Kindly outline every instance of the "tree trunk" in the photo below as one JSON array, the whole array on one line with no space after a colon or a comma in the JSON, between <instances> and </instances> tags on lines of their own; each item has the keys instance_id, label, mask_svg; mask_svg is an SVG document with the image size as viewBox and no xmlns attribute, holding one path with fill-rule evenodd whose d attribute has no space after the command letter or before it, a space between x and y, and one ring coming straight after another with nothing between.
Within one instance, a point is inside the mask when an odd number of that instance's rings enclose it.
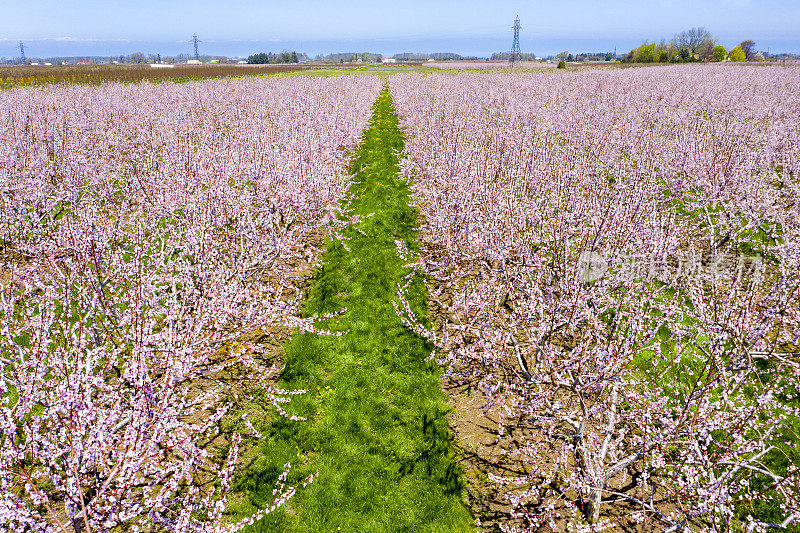
<instances>
[{"instance_id":1,"label":"tree trunk","mask_svg":"<svg viewBox=\"0 0 800 533\"><path fill-rule=\"evenodd\" d=\"M587 518L590 524L597 524L599 521L600 508L602 499L602 491L599 489L593 489L590 494L587 509Z\"/></svg>"}]
</instances>

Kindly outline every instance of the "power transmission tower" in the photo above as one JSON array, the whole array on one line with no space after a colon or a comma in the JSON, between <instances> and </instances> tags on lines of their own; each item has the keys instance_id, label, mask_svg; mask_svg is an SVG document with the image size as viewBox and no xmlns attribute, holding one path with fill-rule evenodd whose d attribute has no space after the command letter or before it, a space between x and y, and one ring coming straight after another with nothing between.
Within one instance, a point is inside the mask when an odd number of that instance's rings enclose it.
<instances>
[{"instance_id":1,"label":"power transmission tower","mask_svg":"<svg viewBox=\"0 0 800 533\"><path fill-rule=\"evenodd\" d=\"M25 52L24 47L23 41L20 40L19 43L19 48L22 62L24 63L26 60Z\"/></svg>"},{"instance_id":2,"label":"power transmission tower","mask_svg":"<svg viewBox=\"0 0 800 533\"><path fill-rule=\"evenodd\" d=\"M513 42L512 47L510 59L511 66L513 68L515 61L521 61L521 53L519 39L519 34L521 27L518 15L515 20L513 28L514 32Z\"/></svg>"},{"instance_id":3,"label":"power transmission tower","mask_svg":"<svg viewBox=\"0 0 800 533\"><path fill-rule=\"evenodd\" d=\"M193 38L194 49L195 59L199 61L200 57L199 56L199 52L198 43L200 42L196 33L194 34L192 40Z\"/></svg>"}]
</instances>

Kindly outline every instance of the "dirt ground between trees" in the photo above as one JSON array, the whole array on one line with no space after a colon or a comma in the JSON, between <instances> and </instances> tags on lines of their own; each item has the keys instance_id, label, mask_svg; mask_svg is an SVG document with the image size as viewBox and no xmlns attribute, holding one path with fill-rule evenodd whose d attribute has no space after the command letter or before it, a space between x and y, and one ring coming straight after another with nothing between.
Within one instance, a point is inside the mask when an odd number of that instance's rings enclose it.
<instances>
[{"instance_id":1,"label":"dirt ground between trees","mask_svg":"<svg viewBox=\"0 0 800 533\"><path fill-rule=\"evenodd\" d=\"M523 478L531 472L530 468L513 453L526 445L538 442L540 446L556 446L560 444L543 438L539 429L533 425L514 422L506 425L501 435L499 409L495 406L486 409L487 397L478 387L476 379L460 379L456 372L444 374L441 385L447 394L452 410L448 417L459 462L462 466L464 480L467 486L467 501L480 532L501 533L501 525L526 531L529 525L523 518L513 516L508 496L525 488L525 483L518 488L504 487L489 477ZM621 533L643 532L658 529L657 522L636 523L625 518L640 508L626 501L605 503L601 511L601 518L608 518L623 525L602 528L602 531ZM440 333L447 318L446 304L452 304L453 294L444 293L443 301L430 298L428 318ZM577 494L559 494L558 486L552 485L550 501L559 499L564 503L555 505L557 510L569 515L568 503L577 503ZM556 520L556 529L543 524L537 531L546 532L555 531L560 533L574 530L573 520ZM610 480L608 487L614 490L623 490L622 486L615 486L615 480ZM517 363L509 360L509 369ZM580 525L589 527L579 518Z\"/></svg>"}]
</instances>

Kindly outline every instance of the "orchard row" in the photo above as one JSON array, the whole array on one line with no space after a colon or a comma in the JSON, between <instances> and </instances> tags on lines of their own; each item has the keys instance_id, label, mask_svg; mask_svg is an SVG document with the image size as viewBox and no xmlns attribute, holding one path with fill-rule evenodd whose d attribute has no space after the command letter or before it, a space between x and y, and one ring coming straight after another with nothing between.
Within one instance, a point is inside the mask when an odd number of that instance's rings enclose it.
<instances>
[{"instance_id":1,"label":"orchard row","mask_svg":"<svg viewBox=\"0 0 800 533\"><path fill-rule=\"evenodd\" d=\"M433 326L397 307L407 324L433 341L450 380L478 384L486 398L485 410L500 417L500 434L515 434L505 451L524 466L519 476L490 473L512 508L509 532L565 523L596 528L643 524L671 531L756 529L789 524L800 516L797 442L800 368L800 68L695 66L526 74L396 74L388 81L406 138L403 166L420 208L422 252L407 256L429 285ZM359 220L347 212L350 152L359 142L384 81L375 75L326 78L282 78L157 85L60 86L17 89L0 94L0 344L4 403L0 415L0 522L17 531L104 531L122 524L179 531L235 530L244 524L227 524L224 512L242 437L233 434L221 459L213 446L221 422L240 398L214 377L242 367L280 413L302 424L287 402L302 391L276 389L271 380L280 367L264 364L252 335L284 327L316 332L315 318L298 319L297 265L317 265L321 238L342 239L342 228ZM284 473L275 489L275 502L250 519L255 520L296 494Z\"/></svg>"},{"instance_id":2,"label":"orchard row","mask_svg":"<svg viewBox=\"0 0 800 533\"><path fill-rule=\"evenodd\" d=\"M500 433L514 433L516 442L505 451L523 464L525 476L496 475L522 529L587 520L595 528L636 525L672 531L752 529L790 523L800 516L798 467L800 358L800 77L800 69L739 69L722 66L684 66L541 75L394 76L389 82L407 135L405 169L421 206L425 251L416 260L438 309L438 325L428 333L454 380L480 383L488 409L500 418Z\"/></svg>"}]
</instances>

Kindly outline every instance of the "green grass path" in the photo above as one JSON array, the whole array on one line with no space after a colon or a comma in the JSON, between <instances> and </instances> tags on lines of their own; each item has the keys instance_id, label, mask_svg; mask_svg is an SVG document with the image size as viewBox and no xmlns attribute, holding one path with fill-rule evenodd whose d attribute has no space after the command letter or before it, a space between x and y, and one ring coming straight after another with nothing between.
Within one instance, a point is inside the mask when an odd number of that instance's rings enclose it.
<instances>
[{"instance_id":1,"label":"green grass path","mask_svg":"<svg viewBox=\"0 0 800 533\"><path fill-rule=\"evenodd\" d=\"M257 453L233 488L240 502L236 511L243 514L271 503L273 486L284 462L292 460L290 483L318 470L320 476L309 486L301 489L285 508L273 513L254 526L251 531L331 532L340 531L456 532L472 530L470 513L462 502L463 485L459 467L453 459L444 396L439 386L437 366L424 362L432 347L401 324L392 305L400 278L408 273L396 251L395 238L416 248L416 210L409 206L408 188L398 174L398 155L404 144L390 95L384 91L376 103L374 115L351 168L354 178L352 210L359 215L375 214L357 225L366 235L348 229L349 252L339 243L330 243L323 257L324 267L316 274L306 313L326 313L346 308L348 312L323 322L323 328L348 332L339 338L297 333L288 344L281 387L309 389L309 393L294 399L286 411L309 417L307 422L294 422L278 417L265 431ZM417 281L413 282L409 298L417 316L425 316L425 287Z\"/></svg>"}]
</instances>

